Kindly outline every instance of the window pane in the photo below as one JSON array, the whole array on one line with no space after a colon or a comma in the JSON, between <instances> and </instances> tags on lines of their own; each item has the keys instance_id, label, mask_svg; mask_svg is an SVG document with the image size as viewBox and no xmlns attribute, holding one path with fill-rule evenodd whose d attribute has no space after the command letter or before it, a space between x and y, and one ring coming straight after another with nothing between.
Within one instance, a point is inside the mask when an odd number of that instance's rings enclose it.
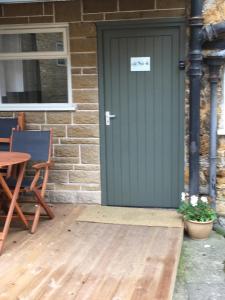
<instances>
[{"instance_id":1,"label":"window pane","mask_svg":"<svg viewBox=\"0 0 225 300\"><path fill-rule=\"evenodd\" d=\"M0 102L5 103L68 103L67 84L67 63L65 59L44 59L42 60L29 60L7 61L0 61Z\"/></svg>"},{"instance_id":2,"label":"window pane","mask_svg":"<svg viewBox=\"0 0 225 300\"><path fill-rule=\"evenodd\" d=\"M63 34L61 31L56 33L36 33L14 34L0 34L0 53L16 53L24 52L47 51L64 51L63 38Z\"/></svg>"}]
</instances>

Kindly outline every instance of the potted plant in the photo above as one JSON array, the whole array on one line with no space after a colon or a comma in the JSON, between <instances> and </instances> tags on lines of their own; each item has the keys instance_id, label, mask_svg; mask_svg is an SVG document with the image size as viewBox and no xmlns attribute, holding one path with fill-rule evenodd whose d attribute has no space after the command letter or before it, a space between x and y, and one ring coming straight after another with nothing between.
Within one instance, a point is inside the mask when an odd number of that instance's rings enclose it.
<instances>
[{"instance_id":1,"label":"potted plant","mask_svg":"<svg viewBox=\"0 0 225 300\"><path fill-rule=\"evenodd\" d=\"M207 239L212 231L213 222L217 217L215 210L211 207L207 197L199 197L194 195L189 198L189 195L186 193L182 193L181 197L182 202L178 210L178 212L182 214L184 219L185 228L189 235L193 239Z\"/></svg>"}]
</instances>

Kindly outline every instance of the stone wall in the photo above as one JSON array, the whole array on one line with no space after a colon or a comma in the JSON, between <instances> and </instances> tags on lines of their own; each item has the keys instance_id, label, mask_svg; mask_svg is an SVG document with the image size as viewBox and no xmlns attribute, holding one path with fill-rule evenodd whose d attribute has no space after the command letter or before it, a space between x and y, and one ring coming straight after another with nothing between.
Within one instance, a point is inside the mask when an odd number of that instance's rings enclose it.
<instances>
[{"instance_id":1,"label":"stone wall","mask_svg":"<svg viewBox=\"0 0 225 300\"><path fill-rule=\"evenodd\" d=\"M97 64L96 51L96 30L95 21L150 19L151 18L185 16L191 1L179 0L145 0L141 1L131 0L76 0L70 1L22 4L0 5L0 24L21 24L69 22L72 75L73 101L77 104L77 112L26 112L27 129L43 129L54 128L54 139L53 152L55 164L50 177L50 182L48 186L48 193L50 201L81 202L100 202L100 189L99 135ZM201 186L201 192L208 192L208 172L209 166L208 162L209 142L209 112L210 102L207 66L205 67L202 81L201 102ZM219 208L224 209L225 185L225 136L218 136L218 174L217 183ZM225 5L223 0L204 0L204 24L214 23L225 20ZM188 117L189 113L188 96L188 76L186 82L186 127L185 142L186 146L185 161L185 184L188 189ZM220 104L222 100L222 88L220 84L218 94ZM12 112L0 114L6 116L13 116ZM219 118L221 115L221 104L218 108ZM185 8L185 1L188 6Z\"/></svg>"},{"instance_id":2,"label":"stone wall","mask_svg":"<svg viewBox=\"0 0 225 300\"><path fill-rule=\"evenodd\" d=\"M77 105L77 112L26 112L27 129L43 129L54 128L54 138L53 153L55 164L50 176L50 181L48 187L48 193L50 201L71 202L100 202L100 179L98 97L97 65L96 50L96 32L95 21L133 20L166 17L186 16L191 1L179 0L145 0L141 1L131 0L76 0L70 1L22 4L0 5L0 24L23 24L69 22L70 45L72 68L72 78L73 100ZM201 192L208 192L208 174L209 166L208 162L209 142L209 118L210 96L207 67L204 67L204 73L202 81L201 102L201 174ZM219 209L225 210L225 136L218 136L218 171L217 184ZM214 23L225 20L225 7L224 0L204 0L204 24ZM186 190L188 187L188 119L189 111L188 98L189 94L188 87L188 75L186 79L186 129L185 140L186 147L185 160L185 178ZM220 85L218 93L219 99L218 114L221 118L222 85ZM12 112L0 113L4 116L13 116Z\"/></svg>"},{"instance_id":3,"label":"stone wall","mask_svg":"<svg viewBox=\"0 0 225 300\"><path fill-rule=\"evenodd\" d=\"M210 92L208 67L204 63L203 68L203 74L201 84L201 91L200 114L201 119L200 126L200 193L207 194L209 187L208 185L209 181L209 140L210 118ZM221 213L225 213L225 136L222 135L218 135L217 172L217 208ZM205 0L204 3L203 16L205 25L224 21L225 15L225 7L224 0ZM189 120L189 83L188 76L186 76L185 112L185 163L185 190L188 191L189 179L188 142L189 134L188 136ZM222 107L223 103L223 96L222 81L220 81L218 85L218 107L217 111L218 117L218 129L221 125L221 119L225 117ZM189 13L190 10L190 1L189 1L186 8ZM221 80L223 77L224 67L221 71ZM189 29L187 33L189 37Z\"/></svg>"},{"instance_id":4,"label":"stone wall","mask_svg":"<svg viewBox=\"0 0 225 300\"><path fill-rule=\"evenodd\" d=\"M155 18L164 17L177 17L185 15L185 0L145 0L141 1L131 0L76 0L59 2L0 5L0 24L19 24L46 23L69 22L72 73L73 102L77 103L77 112L26 112L26 123L27 129L45 129L54 128L54 138L53 153L55 164L50 176L48 187L48 194L50 201L71 202L100 202L100 172L99 149L98 84L96 50L96 31L95 22L100 21ZM4 116L10 116L14 114L9 112L0 114Z\"/></svg>"},{"instance_id":5,"label":"stone wall","mask_svg":"<svg viewBox=\"0 0 225 300\"><path fill-rule=\"evenodd\" d=\"M209 166L208 162L209 146L209 130L210 122L209 124L210 112L210 93L208 81L208 70L205 66L202 80L201 105L201 183L203 188L207 191L209 178L208 174ZM217 206L219 211L225 212L225 146L225 136L221 135L218 135L217 172ZM223 22L225 18L225 5L224 0L205 0L204 3L203 18L204 16L204 24L208 24L212 23ZM222 106L224 103L223 96L222 81L220 81L218 89L218 129L221 125L221 118L225 118L224 113ZM224 67L221 71L221 79L223 79Z\"/></svg>"}]
</instances>

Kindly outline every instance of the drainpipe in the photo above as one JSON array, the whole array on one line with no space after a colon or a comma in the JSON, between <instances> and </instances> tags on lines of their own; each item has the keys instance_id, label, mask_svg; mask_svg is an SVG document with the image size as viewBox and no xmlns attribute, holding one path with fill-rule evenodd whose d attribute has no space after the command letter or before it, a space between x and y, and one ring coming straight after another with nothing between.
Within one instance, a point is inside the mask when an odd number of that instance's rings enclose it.
<instances>
[{"instance_id":1,"label":"drainpipe","mask_svg":"<svg viewBox=\"0 0 225 300\"><path fill-rule=\"evenodd\" d=\"M189 141L189 174L190 178L189 185L189 191L190 195L195 195L199 194L199 151L200 129L200 91L202 71L202 32L203 22L202 13L203 5L202 0L192 0L191 3L190 31L191 38L190 39L190 66L189 70L190 84L190 100Z\"/></svg>"},{"instance_id":2,"label":"drainpipe","mask_svg":"<svg viewBox=\"0 0 225 300\"><path fill-rule=\"evenodd\" d=\"M216 208L216 177L217 155L217 88L220 77L220 69L224 62L224 58L221 56L210 56L206 59L209 69L209 74L210 90L211 88L210 95L211 100L210 103L210 157L209 159L210 163L209 186L209 193L211 200L211 204L213 208Z\"/></svg>"},{"instance_id":3,"label":"drainpipe","mask_svg":"<svg viewBox=\"0 0 225 300\"><path fill-rule=\"evenodd\" d=\"M216 24L212 24L205 26L202 30L202 38L203 42L208 41L212 41L218 39L220 36L225 34L225 22L221 22Z\"/></svg>"}]
</instances>

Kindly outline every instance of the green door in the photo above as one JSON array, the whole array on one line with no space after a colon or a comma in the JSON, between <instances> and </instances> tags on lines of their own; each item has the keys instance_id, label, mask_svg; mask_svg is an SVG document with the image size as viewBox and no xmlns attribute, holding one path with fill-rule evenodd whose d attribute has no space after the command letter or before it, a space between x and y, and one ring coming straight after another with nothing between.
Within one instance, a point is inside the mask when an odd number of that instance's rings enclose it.
<instances>
[{"instance_id":1,"label":"green door","mask_svg":"<svg viewBox=\"0 0 225 300\"><path fill-rule=\"evenodd\" d=\"M99 49L100 89L101 149L102 203L106 205L140 207L164 207L173 208L178 206L181 192L183 191L184 157L184 114L183 71L179 70L179 60L183 58L182 25L176 22L168 23L142 24L135 26L128 26L109 28L99 28Z\"/></svg>"}]
</instances>

